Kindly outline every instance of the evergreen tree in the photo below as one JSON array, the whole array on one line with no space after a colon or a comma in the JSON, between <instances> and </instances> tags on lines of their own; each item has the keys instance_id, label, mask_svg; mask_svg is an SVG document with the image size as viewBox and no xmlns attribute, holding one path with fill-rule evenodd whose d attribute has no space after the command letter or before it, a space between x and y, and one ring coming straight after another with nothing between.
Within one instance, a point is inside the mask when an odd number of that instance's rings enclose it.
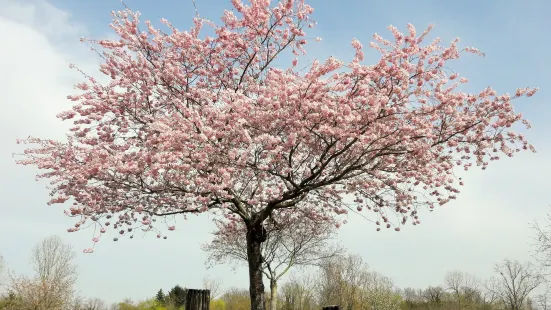
<instances>
[{"instance_id":1,"label":"evergreen tree","mask_svg":"<svg viewBox=\"0 0 551 310\"><path fill-rule=\"evenodd\" d=\"M177 285L171 289L168 294L168 298L172 301L177 308L185 305L187 291L188 290L183 288L178 285Z\"/></svg>"},{"instance_id":2,"label":"evergreen tree","mask_svg":"<svg viewBox=\"0 0 551 310\"><path fill-rule=\"evenodd\" d=\"M161 289L157 292L156 296L156 300L161 303L164 303L165 301L165 295L162 289Z\"/></svg>"}]
</instances>

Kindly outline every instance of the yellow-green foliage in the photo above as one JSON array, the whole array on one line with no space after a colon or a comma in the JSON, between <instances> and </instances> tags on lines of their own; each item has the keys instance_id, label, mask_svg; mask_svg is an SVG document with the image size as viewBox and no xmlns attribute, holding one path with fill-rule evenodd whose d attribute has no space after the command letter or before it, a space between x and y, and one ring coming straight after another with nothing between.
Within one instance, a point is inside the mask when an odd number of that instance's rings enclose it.
<instances>
[{"instance_id":1,"label":"yellow-green foliage","mask_svg":"<svg viewBox=\"0 0 551 310\"><path fill-rule=\"evenodd\" d=\"M180 310L178 309L173 309L165 307L155 299L148 299L150 300L143 301L137 304L134 304L130 302L126 301L118 304L118 310ZM183 310L183 306L181 309Z\"/></svg>"},{"instance_id":2,"label":"yellow-green foliage","mask_svg":"<svg viewBox=\"0 0 551 310\"><path fill-rule=\"evenodd\" d=\"M225 302L221 299L215 299L210 302L210 310L226 310L226 306Z\"/></svg>"},{"instance_id":3,"label":"yellow-green foliage","mask_svg":"<svg viewBox=\"0 0 551 310\"><path fill-rule=\"evenodd\" d=\"M226 292L221 298L225 304L225 309L232 310L246 310L250 309L250 299L248 290L237 289L233 288Z\"/></svg>"}]
</instances>

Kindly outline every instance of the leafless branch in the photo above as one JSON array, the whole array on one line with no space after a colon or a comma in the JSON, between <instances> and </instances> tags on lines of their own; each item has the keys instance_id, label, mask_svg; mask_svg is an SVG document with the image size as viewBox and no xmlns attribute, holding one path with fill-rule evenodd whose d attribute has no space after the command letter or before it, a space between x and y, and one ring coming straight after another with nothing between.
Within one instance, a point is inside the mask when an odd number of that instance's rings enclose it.
<instances>
[{"instance_id":1,"label":"leafless branch","mask_svg":"<svg viewBox=\"0 0 551 310\"><path fill-rule=\"evenodd\" d=\"M486 283L486 288L509 309L514 310L518 310L523 309L530 293L544 282L544 278L530 263L522 264L517 261L513 261L506 259L500 264L496 264L494 268L496 275Z\"/></svg>"}]
</instances>

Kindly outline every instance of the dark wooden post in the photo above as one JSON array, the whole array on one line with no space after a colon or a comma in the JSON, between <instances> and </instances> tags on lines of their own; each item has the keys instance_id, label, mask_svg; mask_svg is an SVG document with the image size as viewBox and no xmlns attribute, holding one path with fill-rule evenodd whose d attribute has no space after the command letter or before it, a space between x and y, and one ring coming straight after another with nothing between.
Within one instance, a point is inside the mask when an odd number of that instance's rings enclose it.
<instances>
[{"instance_id":1,"label":"dark wooden post","mask_svg":"<svg viewBox=\"0 0 551 310\"><path fill-rule=\"evenodd\" d=\"M210 290L205 290L187 289L187 295L185 305L185 310L209 310L210 306Z\"/></svg>"},{"instance_id":2,"label":"dark wooden post","mask_svg":"<svg viewBox=\"0 0 551 310\"><path fill-rule=\"evenodd\" d=\"M325 310L339 310L339 306L337 305L332 305L330 306L326 306L321 309Z\"/></svg>"}]
</instances>

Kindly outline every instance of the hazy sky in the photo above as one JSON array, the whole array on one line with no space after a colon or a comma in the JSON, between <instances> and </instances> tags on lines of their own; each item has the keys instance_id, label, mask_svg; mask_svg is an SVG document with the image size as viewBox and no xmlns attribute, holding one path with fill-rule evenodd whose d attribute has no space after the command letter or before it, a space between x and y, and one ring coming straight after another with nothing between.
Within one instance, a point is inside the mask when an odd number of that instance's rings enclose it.
<instances>
[{"instance_id":1,"label":"hazy sky","mask_svg":"<svg viewBox=\"0 0 551 310\"><path fill-rule=\"evenodd\" d=\"M436 24L433 34L448 42L458 35L462 40L461 45L477 47L487 54L485 58L468 55L461 61L449 66L470 79L469 90L475 92L491 85L499 92L514 92L516 87L539 86L541 91L529 100L517 100L515 105L534 125L526 134L538 151L491 164L486 171L473 170L466 176L466 185L456 201L431 213L422 211L422 226L405 226L401 232L389 231L376 232L374 224L350 215L349 223L340 230L339 238L351 253L359 254L376 270L391 277L399 287L421 287L440 284L446 272L457 269L485 277L491 274L493 264L505 258L528 260L532 234L528 224L549 212L551 185L551 125L547 123L551 109L549 102L551 98L550 22L551 1L392 1L336 1L309 1L316 8L313 17L319 24L308 36L324 38L322 42L308 45L310 57L324 58L333 55L346 61L352 58L351 39L355 37L367 46L374 32L390 37L386 28L390 23L403 30L409 21L421 31L430 23ZM97 244L95 254L85 254L80 251L90 245L92 230L70 234L65 231L75 222L63 215L62 205L46 206L48 195L44 182L34 182L34 168L16 166L11 154L20 150L14 140L30 135L48 138L61 138L67 126L54 117L57 113L70 107L65 95L72 93L72 85L82 77L67 65L73 62L90 74L98 76L97 59L87 46L78 41L81 36L96 38L112 37L109 11L122 8L117 0L0 0L0 188L0 251L11 271L18 273L30 273L29 258L31 247L48 235L57 234L76 248L79 271L78 290L85 296L96 296L111 302L126 298L141 299L152 296L160 288L168 289L176 284L192 288L200 288L204 275L221 279L225 287L247 287L247 271L243 268L233 271L227 266L206 270L200 244L208 242L213 228L208 215L192 216L165 240L157 240L153 234L131 240L125 238L115 243L106 238ZM128 5L156 23L164 16L180 29L187 28L194 14L190 0L126 0ZM217 22L223 8L231 6L230 0L197 0L200 14ZM366 59L373 61L377 52L369 50Z\"/></svg>"}]
</instances>

